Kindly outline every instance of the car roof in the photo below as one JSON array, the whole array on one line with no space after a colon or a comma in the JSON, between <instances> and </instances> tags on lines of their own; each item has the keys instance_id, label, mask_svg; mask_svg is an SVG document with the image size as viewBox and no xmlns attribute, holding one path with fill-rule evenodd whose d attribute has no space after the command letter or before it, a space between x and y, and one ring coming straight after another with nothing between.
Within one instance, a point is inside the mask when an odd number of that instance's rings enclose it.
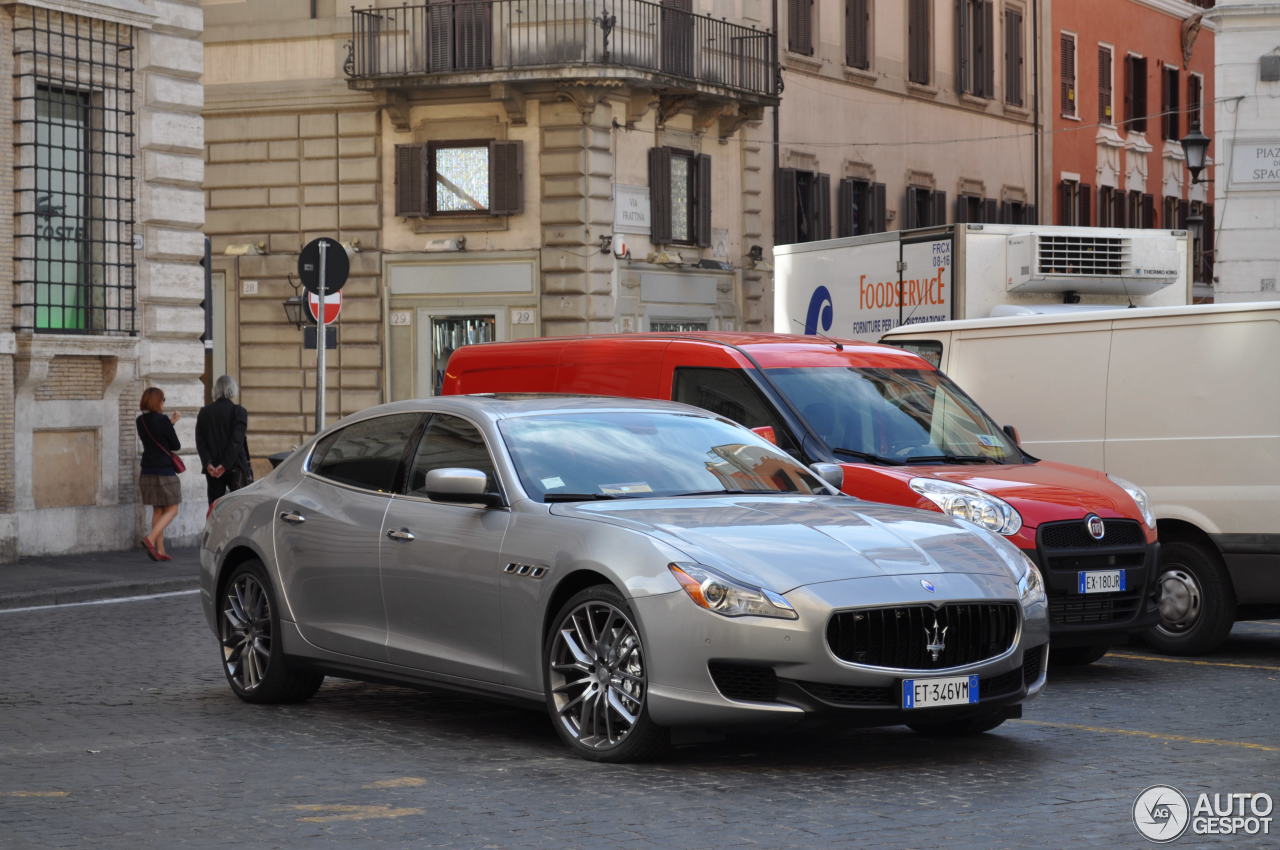
<instances>
[{"instance_id":1,"label":"car roof","mask_svg":"<svg viewBox=\"0 0 1280 850\"><path fill-rule=\"evenodd\" d=\"M333 424L342 425L376 416L399 413L430 412L453 413L496 420L549 413L590 411L599 412L664 412L713 418L721 418L703 409L672 401L551 393L485 393L468 395L453 395L404 400L371 407L350 415Z\"/></svg>"}]
</instances>

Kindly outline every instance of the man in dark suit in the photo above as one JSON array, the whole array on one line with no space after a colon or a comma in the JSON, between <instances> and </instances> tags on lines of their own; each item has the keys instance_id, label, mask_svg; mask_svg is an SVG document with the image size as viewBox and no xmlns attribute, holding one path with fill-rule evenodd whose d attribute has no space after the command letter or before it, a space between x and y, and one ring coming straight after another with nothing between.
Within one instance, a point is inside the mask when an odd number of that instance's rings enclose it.
<instances>
[{"instance_id":1,"label":"man in dark suit","mask_svg":"<svg viewBox=\"0 0 1280 850\"><path fill-rule=\"evenodd\" d=\"M208 499L210 504L230 490L239 489L252 481L246 437L248 416L245 408L237 403L239 389L237 381L224 374L215 381L212 394L214 400L200 410L196 424L196 445L207 484Z\"/></svg>"}]
</instances>

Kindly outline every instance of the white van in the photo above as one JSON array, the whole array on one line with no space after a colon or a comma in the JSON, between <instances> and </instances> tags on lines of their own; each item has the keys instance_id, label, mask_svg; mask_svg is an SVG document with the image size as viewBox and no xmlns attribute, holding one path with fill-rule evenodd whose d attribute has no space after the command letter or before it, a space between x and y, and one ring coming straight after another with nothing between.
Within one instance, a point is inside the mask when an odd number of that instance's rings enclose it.
<instances>
[{"instance_id":1,"label":"white van","mask_svg":"<svg viewBox=\"0 0 1280 850\"><path fill-rule=\"evenodd\" d=\"M1235 620L1275 615L1280 609L1280 301L1094 311L939 322L896 328L881 341L911 349L935 363L999 421L1016 425L1025 451L1048 459L1100 469L1138 483L1148 492L1160 539L1161 622L1144 636L1152 647L1175 653L1207 652L1222 643Z\"/></svg>"}]
</instances>

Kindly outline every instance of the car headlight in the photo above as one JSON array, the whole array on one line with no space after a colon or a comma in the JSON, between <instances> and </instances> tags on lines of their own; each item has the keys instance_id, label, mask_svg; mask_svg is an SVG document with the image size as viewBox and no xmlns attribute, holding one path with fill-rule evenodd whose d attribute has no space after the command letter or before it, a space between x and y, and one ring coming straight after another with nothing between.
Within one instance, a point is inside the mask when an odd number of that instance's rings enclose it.
<instances>
[{"instance_id":1,"label":"car headlight","mask_svg":"<svg viewBox=\"0 0 1280 850\"><path fill-rule=\"evenodd\" d=\"M669 569L691 600L700 607L728 617L759 616L789 619L798 619L798 614L783 596L774 592L740 583L727 578L702 566L688 563L671 563Z\"/></svg>"},{"instance_id":2,"label":"car headlight","mask_svg":"<svg viewBox=\"0 0 1280 850\"><path fill-rule=\"evenodd\" d=\"M991 531L1004 535L1014 535L1022 526L1022 517L1010 504L988 493L966 485L932 478L913 478L908 482L911 489L937 505L943 513L967 520Z\"/></svg>"},{"instance_id":3,"label":"car headlight","mask_svg":"<svg viewBox=\"0 0 1280 850\"><path fill-rule=\"evenodd\" d=\"M1024 554L1021 554L1025 569L1022 574L1017 580L1017 584L1021 603L1025 607L1029 607L1038 603L1043 604L1046 600L1046 593L1043 578L1038 568L1032 560Z\"/></svg>"},{"instance_id":4,"label":"car headlight","mask_svg":"<svg viewBox=\"0 0 1280 850\"><path fill-rule=\"evenodd\" d=\"M1132 483L1115 475L1108 474L1108 478L1113 483L1124 490L1133 500L1136 504L1146 525L1153 530L1156 526L1156 521L1150 506L1149 498L1143 489Z\"/></svg>"}]
</instances>

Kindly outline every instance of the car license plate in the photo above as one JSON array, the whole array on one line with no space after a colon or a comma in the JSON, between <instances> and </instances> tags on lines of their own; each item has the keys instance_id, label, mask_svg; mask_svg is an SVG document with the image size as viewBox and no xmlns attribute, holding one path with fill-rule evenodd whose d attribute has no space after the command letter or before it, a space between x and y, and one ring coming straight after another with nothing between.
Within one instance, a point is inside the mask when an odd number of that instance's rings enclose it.
<instances>
[{"instance_id":1,"label":"car license plate","mask_svg":"<svg viewBox=\"0 0 1280 850\"><path fill-rule=\"evenodd\" d=\"M1108 571L1078 571L1078 593L1083 594L1118 592L1126 590L1126 570L1110 570Z\"/></svg>"},{"instance_id":2,"label":"car license plate","mask_svg":"<svg viewBox=\"0 0 1280 850\"><path fill-rule=\"evenodd\" d=\"M905 679L902 683L902 708L911 709L957 705L974 704L979 702L979 675L971 675L959 677L922 679Z\"/></svg>"}]
</instances>

